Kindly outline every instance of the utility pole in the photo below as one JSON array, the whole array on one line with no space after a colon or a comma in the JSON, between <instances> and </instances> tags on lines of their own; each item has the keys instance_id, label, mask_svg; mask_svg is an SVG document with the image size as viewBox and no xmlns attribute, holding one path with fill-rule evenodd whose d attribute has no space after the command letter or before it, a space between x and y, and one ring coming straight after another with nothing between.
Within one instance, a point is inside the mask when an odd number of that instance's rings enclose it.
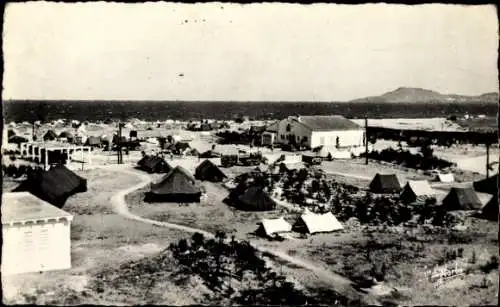
<instances>
[{"instance_id":1,"label":"utility pole","mask_svg":"<svg viewBox=\"0 0 500 307\"><path fill-rule=\"evenodd\" d=\"M117 148L118 164L122 164L123 163L122 154L122 146L121 142L122 130L122 125L121 120L118 124L118 131L117 144Z\"/></svg>"},{"instance_id":2,"label":"utility pole","mask_svg":"<svg viewBox=\"0 0 500 307\"><path fill-rule=\"evenodd\" d=\"M365 119L365 158L366 156L365 164L368 165L368 120L366 116Z\"/></svg>"},{"instance_id":3,"label":"utility pole","mask_svg":"<svg viewBox=\"0 0 500 307\"><path fill-rule=\"evenodd\" d=\"M489 161L489 149L490 145L489 142L486 142L486 177L489 178L489 166L490 168Z\"/></svg>"}]
</instances>

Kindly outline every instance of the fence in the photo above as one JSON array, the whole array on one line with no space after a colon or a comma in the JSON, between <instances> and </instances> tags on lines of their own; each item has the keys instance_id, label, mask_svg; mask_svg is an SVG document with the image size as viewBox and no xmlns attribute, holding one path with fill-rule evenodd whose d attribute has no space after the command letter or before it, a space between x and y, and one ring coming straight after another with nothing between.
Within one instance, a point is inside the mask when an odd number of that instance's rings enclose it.
<instances>
[{"instance_id":1,"label":"fence","mask_svg":"<svg viewBox=\"0 0 500 307\"><path fill-rule=\"evenodd\" d=\"M465 271L464 271L462 262L456 260L452 266L437 266L431 270L427 270L423 272L423 278L420 278L419 281L427 280L434 283L436 287L441 286L445 281L459 276L464 275Z\"/></svg>"}]
</instances>

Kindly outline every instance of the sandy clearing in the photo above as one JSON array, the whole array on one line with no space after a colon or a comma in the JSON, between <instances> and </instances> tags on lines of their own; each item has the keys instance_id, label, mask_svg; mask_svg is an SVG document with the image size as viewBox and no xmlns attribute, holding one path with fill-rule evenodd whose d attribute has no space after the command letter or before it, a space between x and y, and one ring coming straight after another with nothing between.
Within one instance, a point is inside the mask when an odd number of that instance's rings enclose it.
<instances>
[{"instance_id":1,"label":"sandy clearing","mask_svg":"<svg viewBox=\"0 0 500 307\"><path fill-rule=\"evenodd\" d=\"M352 282L348 279L323 268L313 264L305 260L295 258L282 251L270 249L262 246L257 246L254 242L250 241L251 245L262 253L266 253L285 261L313 272L324 280L328 282L334 287L336 291L354 299L364 298L373 303L374 299L362 294L353 288ZM214 234L201 229L165 222L161 222L140 217L132 213L128 209L128 205L125 200L126 195L144 187L150 183L150 177L134 171L127 170L122 167L116 168L124 173L134 174L141 178L141 182L128 188L119 191L111 198L111 202L117 213L127 218L157 226L171 228L193 233L199 232L208 238L215 238Z\"/></svg>"}]
</instances>

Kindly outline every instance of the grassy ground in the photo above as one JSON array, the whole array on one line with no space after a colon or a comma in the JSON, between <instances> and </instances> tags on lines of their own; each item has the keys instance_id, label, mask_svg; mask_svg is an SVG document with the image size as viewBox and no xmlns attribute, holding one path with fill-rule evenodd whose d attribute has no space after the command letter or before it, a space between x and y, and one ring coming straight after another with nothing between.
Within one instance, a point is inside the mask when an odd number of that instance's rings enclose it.
<instances>
[{"instance_id":1,"label":"grassy ground","mask_svg":"<svg viewBox=\"0 0 500 307\"><path fill-rule=\"evenodd\" d=\"M130 210L138 215L152 219L161 221L165 221L198 228L213 232L220 230L236 235L241 238L245 238L257 228L257 223L263 218L276 218L282 216L287 216L286 210L282 208L267 212L247 212L236 209L222 202L228 196L228 191L218 183L202 182L202 185L206 191L206 197L199 203L184 204L170 203L147 203L143 201L145 193L148 189L142 189L130 194L126 198L127 202L131 205Z\"/></svg>"},{"instance_id":2,"label":"grassy ground","mask_svg":"<svg viewBox=\"0 0 500 307\"><path fill-rule=\"evenodd\" d=\"M39 273L33 273L10 276L2 276L2 284L5 303L16 304L28 303L39 304L77 304L81 303L90 304L123 304L128 305L143 303L140 301L127 300L123 297L110 295L105 296L88 289L88 285L101 270L116 267L124 262L134 260L157 253L173 242L177 242L180 238L187 237L187 233L157 227L126 219L113 213L110 204L109 199L117 190L137 182L137 178L108 171L98 170L90 170L78 173L88 179L89 192L78 194L69 199L64 209L74 214L71 232L72 248L71 246L72 268L67 270ZM178 297L172 292L169 303L192 304L193 300L175 301Z\"/></svg>"},{"instance_id":3,"label":"grassy ground","mask_svg":"<svg viewBox=\"0 0 500 307\"><path fill-rule=\"evenodd\" d=\"M417 282L419 273L424 271L423 266L434 267L445 255L446 251L456 250L463 248L463 261L468 262L474 250L478 258L476 264L470 266L474 268L486 262L493 255L498 255L498 227L497 223L471 218L467 232L451 236L447 234L421 235L406 234L402 232L396 232L376 230L371 233L357 231L353 231L335 236L318 236L300 248L292 248L289 252L325 265L334 271L354 279L364 276L368 276L373 264L388 263L388 269L385 284L390 287L400 288L403 295L397 299L405 305L473 305L494 304L498 297L498 269L488 274L483 273L477 269L473 269L469 275L446 282L442 287L436 289L433 283L425 281ZM480 284L484 278L495 282L486 287L481 289ZM371 240L377 244L368 252L367 242ZM415 238L425 239L421 242L415 242Z\"/></svg>"}]
</instances>

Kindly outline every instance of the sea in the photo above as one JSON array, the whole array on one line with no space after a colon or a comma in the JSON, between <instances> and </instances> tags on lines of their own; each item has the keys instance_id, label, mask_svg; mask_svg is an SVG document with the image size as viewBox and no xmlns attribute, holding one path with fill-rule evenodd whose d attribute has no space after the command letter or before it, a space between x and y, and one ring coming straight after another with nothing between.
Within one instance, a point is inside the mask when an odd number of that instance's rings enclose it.
<instances>
[{"instance_id":1,"label":"sea","mask_svg":"<svg viewBox=\"0 0 500 307\"><path fill-rule=\"evenodd\" d=\"M342 115L348 118L419 118L461 116L465 114L476 115L496 116L498 111L498 104L484 103L386 103L312 102L236 102L226 101L222 102L192 101L2 101L4 122L13 122L33 121L38 119L42 113L45 121L60 119L73 119L93 122L111 120L126 120L134 118L147 121L162 121L167 119L180 120L190 120L209 119L228 120L246 116L251 120L264 120L281 118L293 115Z\"/></svg>"}]
</instances>

